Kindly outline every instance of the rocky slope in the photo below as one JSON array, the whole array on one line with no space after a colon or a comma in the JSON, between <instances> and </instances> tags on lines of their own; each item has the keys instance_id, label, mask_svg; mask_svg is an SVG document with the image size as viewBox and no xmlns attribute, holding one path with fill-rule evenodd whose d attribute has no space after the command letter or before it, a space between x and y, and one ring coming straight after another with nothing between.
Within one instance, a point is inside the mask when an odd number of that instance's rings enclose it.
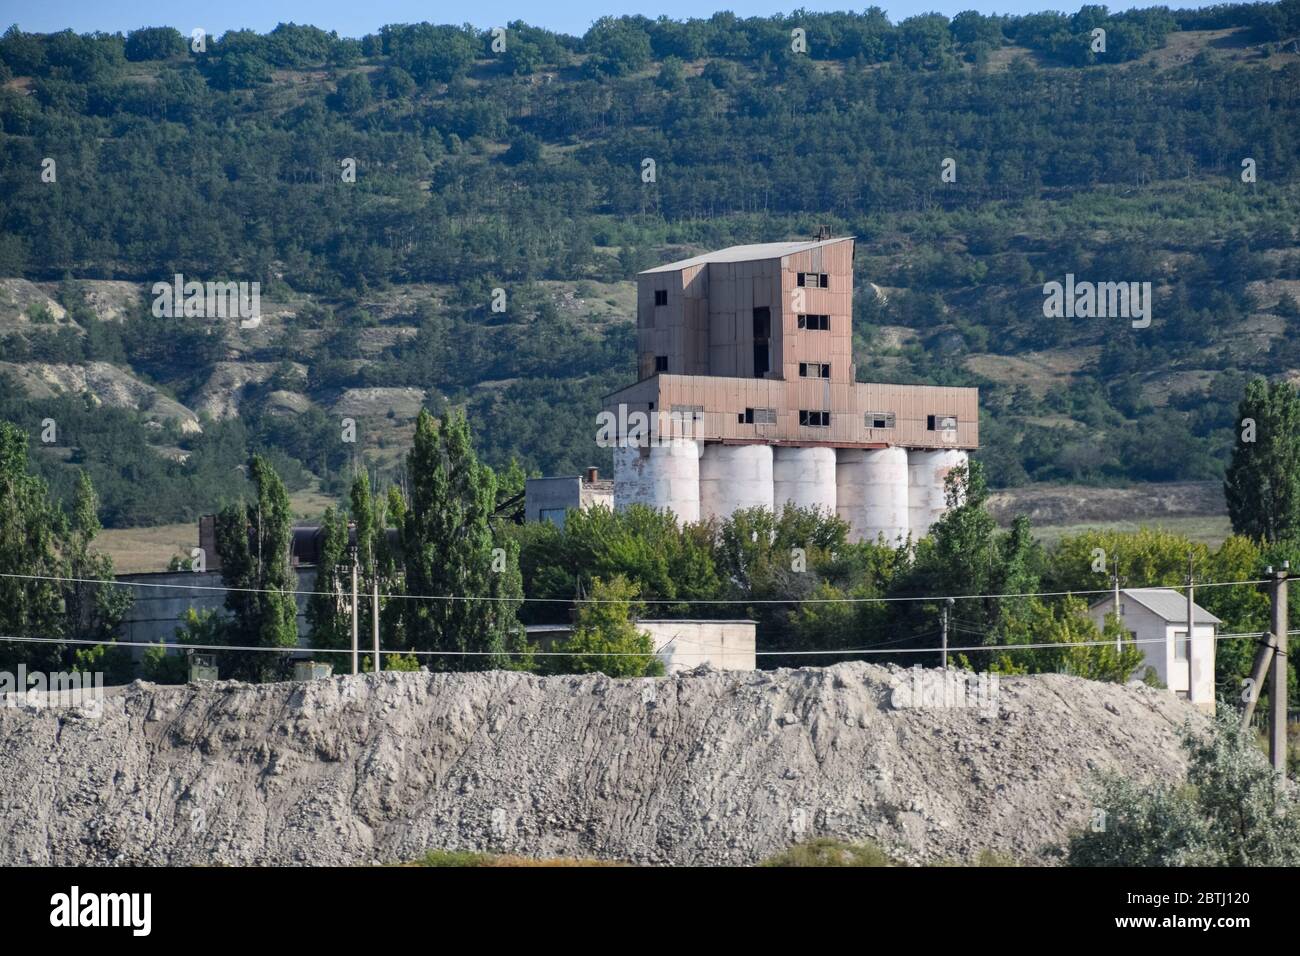
<instances>
[{"instance_id":1,"label":"rocky slope","mask_svg":"<svg viewBox=\"0 0 1300 956\"><path fill-rule=\"evenodd\" d=\"M904 862L973 860L984 848L1038 863L1089 817L1085 783L1094 771L1119 771L1141 778L1175 778L1186 770L1177 741L1183 722L1205 720L1166 692L1052 675L1006 679L977 707L911 707L912 671L851 662L827 668L755 672L700 671L651 681L613 680L600 676L544 678L509 672L470 674L391 673L272 685L216 684L164 687L139 683L109 691L97 709L0 706L0 864L343 864L409 860L432 848L483 849L533 856L567 855L674 864L748 864L813 835L875 840Z\"/></svg>"}]
</instances>

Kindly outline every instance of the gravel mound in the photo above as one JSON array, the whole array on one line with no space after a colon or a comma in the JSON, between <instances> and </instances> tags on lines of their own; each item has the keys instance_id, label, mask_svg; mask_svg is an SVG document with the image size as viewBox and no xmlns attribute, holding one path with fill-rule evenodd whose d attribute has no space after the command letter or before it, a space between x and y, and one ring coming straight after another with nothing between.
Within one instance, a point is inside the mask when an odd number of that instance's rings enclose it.
<instances>
[{"instance_id":1,"label":"gravel mound","mask_svg":"<svg viewBox=\"0 0 1300 956\"><path fill-rule=\"evenodd\" d=\"M389 673L262 686L228 682L167 687L140 682L108 691L98 708L0 707L0 864L356 864L411 860L431 849L486 850L531 856L580 856L663 864L749 864L817 835L875 840L900 862L973 861L985 848L1028 862L1052 862L1049 850L1090 819L1084 787L1093 771L1120 771L1140 779L1181 777L1186 772L1178 734L1186 721L1202 727L1206 719L1165 691L1050 675L1005 679L971 707L933 693L943 672L918 673L900 668L846 662L829 668L746 672L697 671L653 680L613 680L600 675L545 678L510 672L470 674Z\"/></svg>"}]
</instances>

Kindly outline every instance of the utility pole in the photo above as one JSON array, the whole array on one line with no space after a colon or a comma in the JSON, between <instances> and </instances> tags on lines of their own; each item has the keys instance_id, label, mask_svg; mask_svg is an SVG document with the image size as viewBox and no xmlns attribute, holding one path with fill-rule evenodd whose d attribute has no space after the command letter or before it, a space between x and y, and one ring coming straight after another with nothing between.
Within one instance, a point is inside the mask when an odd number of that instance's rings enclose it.
<instances>
[{"instance_id":1,"label":"utility pole","mask_svg":"<svg viewBox=\"0 0 1300 956\"><path fill-rule=\"evenodd\" d=\"M1120 589L1120 581L1118 569L1118 555L1113 558L1112 582L1113 590L1113 614L1118 624L1121 620ZM1116 647L1116 651L1122 653L1122 629L1117 629Z\"/></svg>"},{"instance_id":2,"label":"utility pole","mask_svg":"<svg viewBox=\"0 0 1300 956\"><path fill-rule=\"evenodd\" d=\"M1188 700L1191 701L1193 696L1193 666L1192 662L1194 642L1194 555L1189 550L1186 597L1187 611L1187 660L1188 682Z\"/></svg>"},{"instance_id":3,"label":"utility pole","mask_svg":"<svg viewBox=\"0 0 1300 956\"><path fill-rule=\"evenodd\" d=\"M373 602L372 625L374 660L374 673L379 673L381 669L380 658L379 614L380 610L377 574L373 582Z\"/></svg>"},{"instance_id":4,"label":"utility pole","mask_svg":"<svg viewBox=\"0 0 1300 956\"><path fill-rule=\"evenodd\" d=\"M1289 576L1289 561L1283 561L1282 566L1273 576L1271 591L1272 617L1272 629L1276 642L1271 667L1270 698L1271 709L1270 732L1270 756L1273 769L1280 774L1286 773L1287 741L1287 650L1288 640L1287 583Z\"/></svg>"},{"instance_id":5,"label":"utility pole","mask_svg":"<svg viewBox=\"0 0 1300 956\"><path fill-rule=\"evenodd\" d=\"M952 597L946 598L942 612L941 623L941 662L942 668L946 670L948 666L948 662L947 658L949 613L955 602Z\"/></svg>"},{"instance_id":6,"label":"utility pole","mask_svg":"<svg viewBox=\"0 0 1300 956\"><path fill-rule=\"evenodd\" d=\"M359 616L358 575L357 552L353 548L352 553L351 586L351 655L352 675L359 674L359 644L358 640Z\"/></svg>"}]
</instances>

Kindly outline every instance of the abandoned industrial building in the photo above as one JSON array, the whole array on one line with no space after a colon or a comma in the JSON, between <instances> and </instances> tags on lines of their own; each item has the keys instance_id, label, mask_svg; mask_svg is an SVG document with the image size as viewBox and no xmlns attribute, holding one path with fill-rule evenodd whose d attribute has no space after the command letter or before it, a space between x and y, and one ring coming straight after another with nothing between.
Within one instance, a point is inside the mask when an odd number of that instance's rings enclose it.
<instances>
[{"instance_id":1,"label":"abandoned industrial building","mask_svg":"<svg viewBox=\"0 0 1300 956\"><path fill-rule=\"evenodd\" d=\"M605 398L605 414L626 422L629 411L657 418L660 439L649 443L625 432L615 444L613 495L616 508L638 502L672 510L681 521L726 517L738 509L758 506L778 510L786 503L829 510L848 522L855 540L883 538L890 542L922 537L945 509L945 477L978 446L978 389L970 388L858 383L852 355L853 237L735 246L649 269L638 275L637 326L639 381Z\"/></svg>"}]
</instances>

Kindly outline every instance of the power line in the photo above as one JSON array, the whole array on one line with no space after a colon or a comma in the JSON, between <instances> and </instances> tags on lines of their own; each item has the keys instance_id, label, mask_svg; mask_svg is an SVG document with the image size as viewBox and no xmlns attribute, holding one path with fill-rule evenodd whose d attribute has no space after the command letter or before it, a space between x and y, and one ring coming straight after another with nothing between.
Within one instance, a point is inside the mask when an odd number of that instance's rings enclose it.
<instances>
[{"instance_id":1,"label":"power line","mask_svg":"<svg viewBox=\"0 0 1300 956\"><path fill-rule=\"evenodd\" d=\"M350 648L272 647L240 645L209 645L11 636L0 635L0 641L47 644L98 645L186 650L329 654L351 654ZM445 657L587 656L630 657L651 657L656 653L582 651L577 653L569 651L437 651L380 648L381 654ZM884 649L883 643L868 648L756 651L756 656L797 656L820 655L938 653L939 648L900 648ZM949 647L950 652L1008 651L1103 646L1114 646L1111 640L1057 642ZM1214 635L1215 640L1264 637L1269 632L1235 632ZM1168 638L1126 639L1126 644L1165 644ZM1288 634L1300 634L1300 630L1291 630Z\"/></svg>"},{"instance_id":2,"label":"power line","mask_svg":"<svg viewBox=\"0 0 1300 956\"><path fill-rule=\"evenodd\" d=\"M665 598L641 599L636 603L665 605L727 605L856 604L917 602L935 602L947 600L994 600L1039 597L1064 597L1111 593L1111 588L1099 589L991 594L931 595L876 597L744 599L687 599ZM195 585L154 582L142 582L0 572L0 578L136 587L166 588L188 590L340 597L343 592L268 588L250 588L221 585ZM483 595L414 595L402 593L385 593L379 597L392 600L470 601L577 604L628 603L620 599L515 597ZM1257 585L1269 583L1263 580L1198 583L1197 588ZM1133 590L1174 589L1165 585L1150 585Z\"/></svg>"}]
</instances>

